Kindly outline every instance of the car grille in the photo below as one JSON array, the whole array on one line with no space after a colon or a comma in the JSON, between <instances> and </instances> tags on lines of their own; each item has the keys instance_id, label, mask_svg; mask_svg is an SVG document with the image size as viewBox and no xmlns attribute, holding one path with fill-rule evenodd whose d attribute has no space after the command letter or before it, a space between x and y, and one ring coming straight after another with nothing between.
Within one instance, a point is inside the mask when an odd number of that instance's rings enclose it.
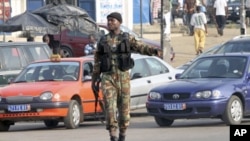
<instances>
[{"instance_id":1,"label":"car grille","mask_svg":"<svg viewBox=\"0 0 250 141\"><path fill-rule=\"evenodd\" d=\"M27 103L32 102L33 101L33 97L31 96L15 96L11 97L7 97L6 100L7 103L12 104Z\"/></svg>"},{"instance_id":2,"label":"car grille","mask_svg":"<svg viewBox=\"0 0 250 141\"><path fill-rule=\"evenodd\" d=\"M165 100L176 100L174 101L179 100L183 100L191 98L190 97L190 93L164 93L163 98ZM178 94L178 97L173 96L175 95Z\"/></svg>"}]
</instances>

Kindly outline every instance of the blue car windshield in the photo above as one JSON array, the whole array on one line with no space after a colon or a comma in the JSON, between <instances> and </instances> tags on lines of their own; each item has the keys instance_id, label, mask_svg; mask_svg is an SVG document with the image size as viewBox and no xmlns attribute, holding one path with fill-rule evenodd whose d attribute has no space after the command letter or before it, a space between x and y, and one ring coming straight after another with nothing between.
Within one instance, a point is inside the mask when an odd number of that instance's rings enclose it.
<instances>
[{"instance_id":1,"label":"blue car windshield","mask_svg":"<svg viewBox=\"0 0 250 141\"><path fill-rule=\"evenodd\" d=\"M186 69L179 78L180 79L186 79L205 78L240 78L243 76L246 66L247 62L247 58L243 56L219 56L215 57L209 57L201 58L192 63L191 66Z\"/></svg>"}]
</instances>

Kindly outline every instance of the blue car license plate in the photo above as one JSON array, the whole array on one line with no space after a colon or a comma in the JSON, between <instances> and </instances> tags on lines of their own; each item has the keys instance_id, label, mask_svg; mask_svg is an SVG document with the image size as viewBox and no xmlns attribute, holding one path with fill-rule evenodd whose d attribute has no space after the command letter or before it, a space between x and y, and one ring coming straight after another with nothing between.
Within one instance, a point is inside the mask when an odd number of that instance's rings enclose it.
<instances>
[{"instance_id":1,"label":"blue car license plate","mask_svg":"<svg viewBox=\"0 0 250 141\"><path fill-rule=\"evenodd\" d=\"M164 107L164 109L167 110L182 110L186 109L186 104L184 103L176 103L166 104L165 102Z\"/></svg>"},{"instance_id":2,"label":"blue car license plate","mask_svg":"<svg viewBox=\"0 0 250 141\"><path fill-rule=\"evenodd\" d=\"M30 109L31 109L29 104L23 104L19 105L8 105L8 111L13 112L19 112L26 111L30 111Z\"/></svg>"}]
</instances>

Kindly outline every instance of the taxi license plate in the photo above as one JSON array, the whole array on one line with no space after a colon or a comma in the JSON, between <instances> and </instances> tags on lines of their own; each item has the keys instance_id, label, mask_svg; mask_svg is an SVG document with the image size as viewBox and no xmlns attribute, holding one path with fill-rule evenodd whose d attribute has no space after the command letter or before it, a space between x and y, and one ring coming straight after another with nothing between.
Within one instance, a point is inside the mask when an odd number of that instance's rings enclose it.
<instances>
[{"instance_id":1,"label":"taxi license plate","mask_svg":"<svg viewBox=\"0 0 250 141\"><path fill-rule=\"evenodd\" d=\"M186 104L184 103L173 103L169 104L164 104L164 109L167 110L182 110L186 109Z\"/></svg>"},{"instance_id":2,"label":"taxi license plate","mask_svg":"<svg viewBox=\"0 0 250 141\"><path fill-rule=\"evenodd\" d=\"M29 104L23 104L19 105L8 105L8 111L13 112L19 112L26 111L30 111L30 109L31 109Z\"/></svg>"}]
</instances>

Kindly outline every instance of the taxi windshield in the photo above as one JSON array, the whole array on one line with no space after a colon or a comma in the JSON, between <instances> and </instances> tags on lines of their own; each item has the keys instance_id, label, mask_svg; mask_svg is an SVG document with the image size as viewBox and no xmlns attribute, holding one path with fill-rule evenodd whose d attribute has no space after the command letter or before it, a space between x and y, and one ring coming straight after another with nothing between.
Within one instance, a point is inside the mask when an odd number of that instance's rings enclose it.
<instances>
[{"instance_id":1,"label":"taxi windshield","mask_svg":"<svg viewBox=\"0 0 250 141\"><path fill-rule=\"evenodd\" d=\"M79 62L56 62L58 63L52 62L44 62L40 63L37 63L31 64L23 70L20 74L14 81L14 83L23 82L28 82L47 81L77 81L79 76L79 69L80 67Z\"/></svg>"}]
</instances>

